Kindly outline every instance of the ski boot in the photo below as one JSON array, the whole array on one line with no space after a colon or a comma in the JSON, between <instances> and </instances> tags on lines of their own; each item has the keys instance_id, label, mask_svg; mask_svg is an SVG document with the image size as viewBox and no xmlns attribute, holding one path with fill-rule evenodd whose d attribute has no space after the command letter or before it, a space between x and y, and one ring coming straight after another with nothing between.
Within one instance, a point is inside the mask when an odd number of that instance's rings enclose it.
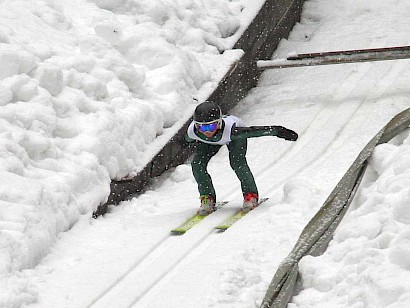
<instances>
[{"instance_id":1,"label":"ski boot","mask_svg":"<svg viewBox=\"0 0 410 308\"><path fill-rule=\"evenodd\" d=\"M244 199L243 203L242 210L243 213L247 213L258 206L258 194L251 192L244 194Z\"/></svg>"},{"instance_id":2,"label":"ski boot","mask_svg":"<svg viewBox=\"0 0 410 308\"><path fill-rule=\"evenodd\" d=\"M207 195L202 195L201 197L200 195L201 205L198 211L198 215L201 216L205 216L215 211L215 199L213 196Z\"/></svg>"}]
</instances>

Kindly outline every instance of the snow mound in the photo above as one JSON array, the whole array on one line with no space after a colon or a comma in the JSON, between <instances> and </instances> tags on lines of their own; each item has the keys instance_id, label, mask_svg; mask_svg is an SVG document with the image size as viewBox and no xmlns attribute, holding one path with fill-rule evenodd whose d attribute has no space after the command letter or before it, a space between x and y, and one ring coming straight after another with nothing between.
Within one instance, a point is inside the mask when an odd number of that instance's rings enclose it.
<instances>
[{"instance_id":1,"label":"snow mound","mask_svg":"<svg viewBox=\"0 0 410 308\"><path fill-rule=\"evenodd\" d=\"M394 142L377 146L371 158L369 167L357 196L352 205L350 211L343 220L325 254L319 257L306 257L301 260L300 265L303 281L303 291L292 300L298 307L323 307L328 306L341 307L405 307L405 303L410 296L410 264L408 256L410 252L410 212L409 208L410 198L410 171L408 159L410 148L410 138L408 132L404 132L401 143Z\"/></svg>"},{"instance_id":2,"label":"snow mound","mask_svg":"<svg viewBox=\"0 0 410 308\"><path fill-rule=\"evenodd\" d=\"M0 2L0 133L0 170L3 180L0 190L0 273L3 278L11 273L34 266L46 254L60 233L72 227L81 215L87 215L108 198L110 180L137 174L145 165L189 117L197 102L192 99L204 100L212 91L231 63L240 56L240 52L221 53L232 45L228 40L240 27L240 4L229 1L170 1L50 0L38 1L6 0ZM10 292L0 299L0 306L14 306L14 300L25 298L22 302L30 302L33 297L30 287L17 283L7 283Z\"/></svg>"}]
</instances>

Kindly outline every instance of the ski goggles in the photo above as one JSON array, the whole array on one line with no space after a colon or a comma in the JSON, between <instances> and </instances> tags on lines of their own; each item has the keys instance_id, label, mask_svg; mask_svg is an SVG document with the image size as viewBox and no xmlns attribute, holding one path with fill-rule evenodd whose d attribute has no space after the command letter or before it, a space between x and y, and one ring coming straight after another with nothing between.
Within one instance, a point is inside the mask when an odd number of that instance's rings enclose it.
<instances>
[{"instance_id":1,"label":"ski goggles","mask_svg":"<svg viewBox=\"0 0 410 308\"><path fill-rule=\"evenodd\" d=\"M219 120L216 121L205 123L196 122L195 125L198 130L202 133L211 132L213 132L217 130L219 124Z\"/></svg>"}]
</instances>

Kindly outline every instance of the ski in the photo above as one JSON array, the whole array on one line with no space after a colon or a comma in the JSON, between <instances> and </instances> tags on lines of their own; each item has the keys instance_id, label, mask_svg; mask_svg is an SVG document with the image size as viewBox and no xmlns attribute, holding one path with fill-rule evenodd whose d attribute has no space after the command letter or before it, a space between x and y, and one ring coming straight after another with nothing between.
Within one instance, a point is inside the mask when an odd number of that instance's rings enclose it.
<instances>
[{"instance_id":1,"label":"ski","mask_svg":"<svg viewBox=\"0 0 410 308\"><path fill-rule=\"evenodd\" d=\"M177 235L182 235L200 222L206 217L209 215L201 216L195 213L195 215L191 217L178 227L172 230L171 231L172 234ZM227 201L223 201L221 202L217 202L216 205L216 209L215 211L219 209L223 206L229 202Z\"/></svg>"},{"instance_id":2,"label":"ski","mask_svg":"<svg viewBox=\"0 0 410 308\"><path fill-rule=\"evenodd\" d=\"M243 217L248 213L241 212L243 211L241 210L240 210L231 216L221 224L214 228L222 231L224 231L226 230ZM270 198L263 198L259 200L258 205L258 206L268 200Z\"/></svg>"}]
</instances>

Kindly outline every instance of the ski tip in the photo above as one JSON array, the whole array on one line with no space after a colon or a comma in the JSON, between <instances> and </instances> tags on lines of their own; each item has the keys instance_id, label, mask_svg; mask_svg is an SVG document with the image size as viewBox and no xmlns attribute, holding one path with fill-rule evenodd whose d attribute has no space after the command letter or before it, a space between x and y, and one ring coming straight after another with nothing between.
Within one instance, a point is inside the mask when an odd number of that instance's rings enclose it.
<instances>
[{"instance_id":1,"label":"ski tip","mask_svg":"<svg viewBox=\"0 0 410 308\"><path fill-rule=\"evenodd\" d=\"M172 235L181 235L188 231L188 229L179 227L178 228L172 229L171 232Z\"/></svg>"},{"instance_id":2,"label":"ski tip","mask_svg":"<svg viewBox=\"0 0 410 308\"><path fill-rule=\"evenodd\" d=\"M171 235L181 235L185 234L186 230L174 229L175 230L171 230Z\"/></svg>"}]
</instances>

